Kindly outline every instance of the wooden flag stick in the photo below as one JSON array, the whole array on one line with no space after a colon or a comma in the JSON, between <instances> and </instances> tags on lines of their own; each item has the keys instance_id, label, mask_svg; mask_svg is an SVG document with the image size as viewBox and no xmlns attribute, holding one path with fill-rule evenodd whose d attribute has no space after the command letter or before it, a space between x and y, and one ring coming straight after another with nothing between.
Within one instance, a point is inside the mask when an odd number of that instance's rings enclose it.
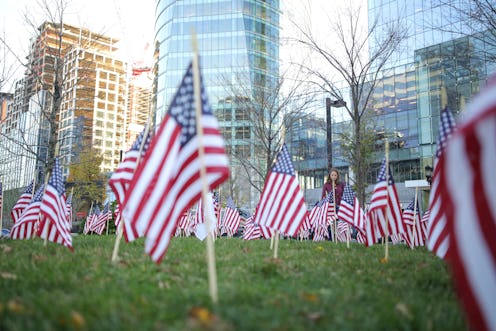
<instances>
[{"instance_id":1,"label":"wooden flag stick","mask_svg":"<svg viewBox=\"0 0 496 331\"><path fill-rule=\"evenodd\" d=\"M279 235L279 230L276 230L274 234L275 239L274 242L274 256L273 254L274 259L277 259L278 257L278 251Z\"/></svg>"},{"instance_id":2,"label":"wooden flag stick","mask_svg":"<svg viewBox=\"0 0 496 331\"><path fill-rule=\"evenodd\" d=\"M337 244L337 233L336 235L337 227L337 223L336 204L335 185L335 181L331 179L332 180L333 198L333 204L334 206L333 211L334 215L333 228L333 239L336 244Z\"/></svg>"},{"instance_id":3,"label":"wooden flag stick","mask_svg":"<svg viewBox=\"0 0 496 331\"><path fill-rule=\"evenodd\" d=\"M418 186L415 189L414 207L413 218L413 241L411 249L413 249L415 245L416 234L417 216L416 218L417 210Z\"/></svg>"},{"instance_id":4,"label":"wooden flag stick","mask_svg":"<svg viewBox=\"0 0 496 331\"><path fill-rule=\"evenodd\" d=\"M47 246L48 238L48 228L49 222L45 222L44 225L43 232L47 232L45 234L44 242L44 246ZM47 173L45 179L43 191L44 191L42 197L45 193L46 189L49 179L50 175L50 173ZM38 218L38 222L40 221L41 209L40 207L40 209ZM35 191L33 186L33 195L34 197L34 193Z\"/></svg>"},{"instance_id":5,"label":"wooden flag stick","mask_svg":"<svg viewBox=\"0 0 496 331\"><path fill-rule=\"evenodd\" d=\"M124 220L122 206L118 206L122 209L119 210L121 218L119 224L116 231L116 239L114 245L113 254L112 252L111 262L113 263L117 262L118 258L118 254L120 243L123 233L123 228ZM140 147L136 163L138 165L141 159L142 152L148 136L150 129L150 119L151 117L149 113L148 120L143 133L143 138ZM119 161L122 162L122 153ZM108 231L108 226L107 229Z\"/></svg>"},{"instance_id":6,"label":"wooden flag stick","mask_svg":"<svg viewBox=\"0 0 496 331\"><path fill-rule=\"evenodd\" d=\"M385 170L386 174L386 208L384 217L385 221L385 232L386 230L385 239L385 252L384 261L387 262L389 257L389 249L388 245L389 237L388 214L389 205L388 201L389 197L388 198L389 178L389 160L388 156L389 150L389 145L387 137L386 136L385 143L385 158L386 160L385 164L386 168Z\"/></svg>"},{"instance_id":7,"label":"wooden flag stick","mask_svg":"<svg viewBox=\"0 0 496 331\"><path fill-rule=\"evenodd\" d=\"M347 236L346 234L347 240L347 248L350 248L350 236L351 238L350 228L351 228L349 224L347 224Z\"/></svg>"},{"instance_id":8,"label":"wooden flag stick","mask_svg":"<svg viewBox=\"0 0 496 331\"><path fill-rule=\"evenodd\" d=\"M196 126L199 145L199 150L200 174L202 185L202 197L203 201L207 201L208 188L208 184L205 163L205 154L203 142L203 127L201 122L202 118L202 110L200 78L199 61L198 48L197 43L196 34L193 30L192 36L193 62L193 73L194 91L196 114ZM209 284L209 290L212 301L215 305L218 301L217 278L216 272L213 239L211 235L207 235L206 241L207 251L208 276ZM211 221L209 216L206 212L206 223L207 231L209 231L211 227Z\"/></svg>"},{"instance_id":9,"label":"wooden flag stick","mask_svg":"<svg viewBox=\"0 0 496 331\"><path fill-rule=\"evenodd\" d=\"M85 228L87 224L86 224L88 221L88 217L91 215L93 208L94 201L91 202L90 210L84 223L83 231L84 233L84 228ZM86 233L85 235L87 235Z\"/></svg>"}]
</instances>

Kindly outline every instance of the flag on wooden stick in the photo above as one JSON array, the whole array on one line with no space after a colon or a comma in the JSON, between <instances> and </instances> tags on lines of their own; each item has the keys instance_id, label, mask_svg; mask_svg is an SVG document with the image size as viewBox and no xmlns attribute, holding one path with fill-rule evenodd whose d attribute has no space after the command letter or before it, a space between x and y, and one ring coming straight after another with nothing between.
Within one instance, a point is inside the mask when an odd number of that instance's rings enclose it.
<instances>
[{"instance_id":1,"label":"flag on wooden stick","mask_svg":"<svg viewBox=\"0 0 496 331\"><path fill-rule=\"evenodd\" d=\"M151 142L149 149L138 166L135 172L123 205L123 214L125 222L129 221L132 227L139 233L143 233L146 238L145 243L145 250L156 263L160 262L167 250L171 237L174 233L178 221L183 213L194 203L199 200L202 190L202 184L200 176L200 167L205 166L208 189L213 190L228 178L229 173L228 160L225 153L224 142L218 128L218 123L208 103L207 96L201 83L201 118L196 118L195 109L193 68L190 64L167 113ZM200 164L199 153L199 142L196 125L199 120L203 131L204 164Z\"/></svg>"},{"instance_id":2,"label":"flag on wooden stick","mask_svg":"<svg viewBox=\"0 0 496 331\"><path fill-rule=\"evenodd\" d=\"M355 194L350 185L347 184L344 189L337 217L341 220L346 222L357 229L364 234L365 230L365 215L363 211Z\"/></svg>"},{"instance_id":3,"label":"flag on wooden stick","mask_svg":"<svg viewBox=\"0 0 496 331\"><path fill-rule=\"evenodd\" d=\"M415 208L415 203L416 199L414 198L404 210L403 213L403 221L405 225L405 233L402 235L407 245L411 248L418 246L425 246L426 230L426 222L422 222L420 216L420 212L418 206L418 200Z\"/></svg>"},{"instance_id":4,"label":"flag on wooden stick","mask_svg":"<svg viewBox=\"0 0 496 331\"><path fill-rule=\"evenodd\" d=\"M300 226L304 221L307 215L307 208L304 199L303 193L300 188L286 144L283 144L272 170L268 176L261 196L257 211L255 214L255 223L268 227L290 236L296 236Z\"/></svg>"},{"instance_id":5,"label":"flag on wooden stick","mask_svg":"<svg viewBox=\"0 0 496 331\"><path fill-rule=\"evenodd\" d=\"M226 233L230 237L234 235L237 231L240 224L240 219L241 219L240 215L232 198L228 197L226 206L223 217L221 234Z\"/></svg>"},{"instance_id":6,"label":"flag on wooden stick","mask_svg":"<svg viewBox=\"0 0 496 331\"><path fill-rule=\"evenodd\" d=\"M148 127L145 127L141 133L140 133L128 152L126 152L122 161L114 172L109 180L109 185L116 197L118 202L117 206L121 206L125 200L126 194L132 179L134 173L140 159L148 150L150 143L151 135ZM130 242L143 235L138 233L131 227L129 222L123 222L123 234L126 241ZM122 217L122 213L118 213L119 221Z\"/></svg>"},{"instance_id":7,"label":"flag on wooden stick","mask_svg":"<svg viewBox=\"0 0 496 331\"><path fill-rule=\"evenodd\" d=\"M449 240L446 225L446 220L445 211L440 204L439 195L439 183L440 177L438 173L440 169L437 164L445 149L448 141L455 129L455 121L451 112L448 108L444 108L441 113L440 118L440 122L439 135L436 150L436 157L433 170L431 190L429 198L429 204L430 214L427 233L427 248L441 258L443 258L447 255L449 247Z\"/></svg>"},{"instance_id":8,"label":"flag on wooden stick","mask_svg":"<svg viewBox=\"0 0 496 331\"><path fill-rule=\"evenodd\" d=\"M491 81L467 107L466 111L467 117L460 122L458 131L453 133L437 163L438 168L432 179L438 184L438 210L442 210L445 219L449 249L446 258L452 269L457 291L467 314L473 330L496 330L496 316L494 308L496 304L496 187L494 183L494 170L496 166L496 76L493 76ZM431 216L436 210L431 205Z\"/></svg>"},{"instance_id":9,"label":"flag on wooden stick","mask_svg":"<svg viewBox=\"0 0 496 331\"><path fill-rule=\"evenodd\" d=\"M73 251L72 242L71 229L70 224L67 219L67 208L65 192L65 188L62 176L62 169L60 165L59 158L55 158L54 166L43 196L40 209L41 213L45 217L41 222L39 232L41 238L66 246Z\"/></svg>"},{"instance_id":10,"label":"flag on wooden stick","mask_svg":"<svg viewBox=\"0 0 496 331\"><path fill-rule=\"evenodd\" d=\"M388 166L385 160L383 160L371 199L370 208L367 217L366 231L368 239L367 246L377 242L377 238L386 236L386 234L391 235L398 235L405 232L402 217L401 207L397 191L395 186L393 177L390 170L385 168ZM385 174L388 173L387 179Z\"/></svg>"}]
</instances>

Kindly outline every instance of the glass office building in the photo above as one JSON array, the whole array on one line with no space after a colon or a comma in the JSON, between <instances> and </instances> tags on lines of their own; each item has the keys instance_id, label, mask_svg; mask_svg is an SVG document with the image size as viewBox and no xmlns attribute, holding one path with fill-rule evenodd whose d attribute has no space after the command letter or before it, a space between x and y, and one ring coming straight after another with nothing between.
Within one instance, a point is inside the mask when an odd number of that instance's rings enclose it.
<instances>
[{"instance_id":1,"label":"glass office building","mask_svg":"<svg viewBox=\"0 0 496 331\"><path fill-rule=\"evenodd\" d=\"M423 178L424 166L432 166L438 133L440 109L447 104L455 116L464 110L465 104L480 88L494 70L494 34L486 31L476 31L480 26L469 21L459 10L466 7L469 11L470 4L466 1L449 2L418 0L368 0L369 23L376 17L379 23L378 33L382 31L380 27L398 21L407 27L407 37L390 59L374 92L372 107L376 114L378 123L388 132L401 137L402 144L394 146L390 155L393 167L401 180L416 179Z\"/></svg>"},{"instance_id":2,"label":"glass office building","mask_svg":"<svg viewBox=\"0 0 496 331\"><path fill-rule=\"evenodd\" d=\"M156 83L156 122L160 122L166 112L171 100L192 57L192 34L195 33L197 38L201 69L210 104L216 114L230 154L240 153L249 157L256 157L252 148L254 136L243 107L238 106L237 100L252 97L257 91L269 89L278 81L279 65L279 0L260 1L255 0L158 0L156 11L156 46L157 54ZM246 190L239 189L234 199L243 203L254 200L253 191L247 196L238 196ZM233 89L228 86L241 84L245 95L233 95ZM231 168L235 168L235 160L231 157ZM236 185L231 182L231 188Z\"/></svg>"},{"instance_id":3,"label":"glass office building","mask_svg":"<svg viewBox=\"0 0 496 331\"><path fill-rule=\"evenodd\" d=\"M401 182L425 178L425 166L432 166L438 133L440 110L447 104L455 116L464 111L465 104L485 83L489 75L495 72L496 66L494 61L496 54L495 32L487 31L479 24L474 24L454 8L462 8L469 5L469 1L462 0L450 2L423 0L368 0L369 25L377 18L378 26L369 40L381 40L380 35L388 25L398 21L407 29L407 37L389 59L385 68L381 71L369 104L377 136L375 160L366 179L371 187L375 183L381 161L384 156L384 142L383 138L386 134L390 143L389 157L393 174L396 182ZM322 175L327 173L325 158L318 161L303 153L295 140L292 152L298 156L294 166L302 175L312 177L310 181L306 179L301 183L307 188L317 188L322 180ZM333 166L339 168L342 175L346 175L349 164L340 151L339 132L350 131L351 123L338 121L332 123ZM313 133L303 124L292 133L297 137L299 132ZM322 168L305 167L310 163L317 166L321 164ZM372 42L368 45L372 49L377 46ZM343 92L346 101L346 87ZM317 184L307 186L307 182ZM493 6L496 6L496 1L492 0Z\"/></svg>"}]
</instances>

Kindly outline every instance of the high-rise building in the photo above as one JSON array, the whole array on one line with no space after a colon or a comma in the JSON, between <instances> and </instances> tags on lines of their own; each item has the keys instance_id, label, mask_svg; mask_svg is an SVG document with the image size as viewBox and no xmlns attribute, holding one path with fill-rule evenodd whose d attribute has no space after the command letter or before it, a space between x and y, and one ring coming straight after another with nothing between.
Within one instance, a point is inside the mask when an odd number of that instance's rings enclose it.
<instances>
[{"instance_id":1,"label":"high-rise building","mask_svg":"<svg viewBox=\"0 0 496 331\"><path fill-rule=\"evenodd\" d=\"M68 165L76 161L79 154L84 148L91 147L96 154L101 154L103 158L100 168L103 173L112 172L117 167L120 160L120 152L124 147L125 140L127 99L127 64L119 58L114 55L113 51L108 51L108 45L102 45L97 42L90 48L73 47L66 55L64 59L64 72L68 73L64 82L64 95L60 111L59 138L60 148L63 164ZM68 174L67 167L64 172Z\"/></svg>"},{"instance_id":2,"label":"high-rise building","mask_svg":"<svg viewBox=\"0 0 496 331\"><path fill-rule=\"evenodd\" d=\"M113 171L118 164L120 151L124 143L125 129L125 111L127 99L127 64L115 56L117 40L83 28L46 22L39 27L38 34L32 39L28 61L28 68L23 79L16 82L13 102L2 125L2 131L10 138L4 140L8 145L1 153L7 153L9 162L2 164L2 170L6 175L6 189L25 187L37 174L37 182L43 182L45 175L43 171L47 162L51 133L51 129L55 128L57 134L59 154L67 166L83 147L92 147L103 155L102 171ZM47 119L47 114L56 114L56 118ZM58 107L59 111L51 111ZM68 167L64 171L67 176Z\"/></svg>"},{"instance_id":3,"label":"high-rise building","mask_svg":"<svg viewBox=\"0 0 496 331\"><path fill-rule=\"evenodd\" d=\"M219 120L219 124L226 141L228 153L232 156L237 153L248 158L257 158L253 146L255 135L247 119L246 111L237 101L252 97L261 91L270 89L279 79L279 0L262 1L258 0L159 0L157 4L156 37L158 52L156 87L156 122L161 121L186 69L192 58L192 34L196 34L204 83L211 105ZM228 194L232 196L238 204L253 207L258 198L258 192L248 185L247 176L255 175L244 173L236 163L235 158L231 157L231 167L233 171ZM245 92L242 96L225 87L234 85Z\"/></svg>"}]
</instances>

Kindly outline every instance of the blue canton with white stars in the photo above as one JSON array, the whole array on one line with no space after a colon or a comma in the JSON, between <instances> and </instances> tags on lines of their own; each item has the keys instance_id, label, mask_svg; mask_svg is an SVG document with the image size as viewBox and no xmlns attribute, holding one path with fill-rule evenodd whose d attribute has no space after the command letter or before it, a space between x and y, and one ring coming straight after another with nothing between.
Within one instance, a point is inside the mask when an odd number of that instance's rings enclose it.
<instances>
[{"instance_id":1,"label":"blue canton with white stars","mask_svg":"<svg viewBox=\"0 0 496 331\"><path fill-rule=\"evenodd\" d=\"M182 147L188 143L196 134L196 113L194 95L194 82L193 75L192 64L191 62L184 76L180 86L178 89L169 109L169 115L181 126L181 133L180 142ZM212 111L208 103L208 100L203 85L201 77L200 78L202 115L213 115Z\"/></svg>"},{"instance_id":2,"label":"blue canton with white stars","mask_svg":"<svg viewBox=\"0 0 496 331\"><path fill-rule=\"evenodd\" d=\"M228 197L227 201L226 208L232 209L236 209L235 203L234 202L231 197Z\"/></svg>"},{"instance_id":3,"label":"blue canton with white stars","mask_svg":"<svg viewBox=\"0 0 496 331\"><path fill-rule=\"evenodd\" d=\"M33 197L33 201L31 202L39 202L43 199L42 198L44 191L44 185L41 185L35 193Z\"/></svg>"},{"instance_id":4,"label":"blue canton with white stars","mask_svg":"<svg viewBox=\"0 0 496 331\"><path fill-rule=\"evenodd\" d=\"M412 199L412 200L409 204L405 209L405 210L409 210L413 211L414 209L415 199ZM417 203L417 212L419 211L418 204L418 200Z\"/></svg>"},{"instance_id":5,"label":"blue canton with white stars","mask_svg":"<svg viewBox=\"0 0 496 331\"><path fill-rule=\"evenodd\" d=\"M455 121L451 111L447 108L444 108L441 113L440 118L440 123L439 134L436 151L436 158L439 158L443 150L445 149L447 140L451 135L455 128Z\"/></svg>"},{"instance_id":6,"label":"blue canton with white stars","mask_svg":"<svg viewBox=\"0 0 496 331\"><path fill-rule=\"evenodd\" d=\"M27 194L31 194L33 192L33 188L34 182L31 182L26 188L23 193Z\"/></svg>"},{"instance_id":7,"label":"blue canton with white stars","mask_svg":"<svg viewBox=\"0 0 496 331\"><path fill-rule=\"evenodd\" d=\"M49 182L49 185L56 188L57 192L59 196L63 195L65 192L65 187L63 182L61 166L58 158L55 158L55 162Z\"/></svg>"},{"instance_id":8,"label":"blue canton with white stars","mask_svg":"<svg viewBox=\"0 0 496 331\"><path fill-rule=\"evenodd\" d=\"M273 168L272 171L273 172L294 176L294 169L289 153L285 144L284 143L277 157L277 159L276 163Z\"/></svg>"},{"instance_id":9,"label":"blue canton with white stars","mask_svg":"<svg viewBox=\"0 0 496 331\"><path fill-rule=\"evenodd\" d=\"M343 191L343 193L342 200L349 204L349 205L353 205L354 204L354 200L355 194L351 188L350 185L346 185Z\"/></svg>"},{"instance_id":10,"label":"blue canton with white stars","mask_svg":"<svg viewBox=\"0 0 496 331\"><path fill-rule=\"evenodd\" d=\"M144 134L146 130L146 126L141 133L138 136L136 140L133 144L130 150L139 151L140 148L143 141ZM142 151L142 153L146 152L150 144L151 137L150 132L149 130L147 133L147 134Z\"/></svg>"},{"instance_id":11,"label":"blue canton with white stars","mask_svg":"<svg viewBox=\"0 0 496 331\"><path fill-rule=\"evenodd\" d=\"M377 182L386 181L386 162L387 161L383 160L381 166L381 167L377 180ZM389 169L388 174L388 185L394 185L394 181L392 176L391 173L390 167L388 166Z\"/></svg>"},{"instance_id":12,"label":"blue canton with white stars","mask_svg":"<svg viewBox=\"0 0 496 331\"><path fill-rule=\"evenodd\" d=\"M334 202L334 197L333 192L329 192L325 199L324 200L331 204L335 203Z\"/></svg>"}]
</instances>

